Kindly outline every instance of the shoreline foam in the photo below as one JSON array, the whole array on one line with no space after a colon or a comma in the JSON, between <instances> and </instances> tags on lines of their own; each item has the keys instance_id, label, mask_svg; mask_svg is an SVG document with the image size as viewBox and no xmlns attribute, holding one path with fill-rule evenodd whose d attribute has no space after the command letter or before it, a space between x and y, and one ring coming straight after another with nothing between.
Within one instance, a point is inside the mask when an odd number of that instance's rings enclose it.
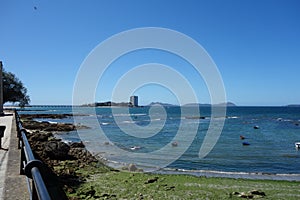
<instances>
[{"instance_id":1,"label":"shoreline foam","mask_svg":"<svg viewBox=\"0 0 300 200\"><path fill-rule=\"evenodd\" d=\"M258 180L273 180L296 181L300 181L300 174L283 174L279 173L257 172L233 172L227 171L205 170L189 170L185 169L167 168L157 168L149 166L142 166L137 164L136 166L140 169L146 173L161 174L167 174L171 175L174 174L181 175L179 174L186 175L190 175L200 177L208 177L208 178L212 177L241 179ZM107 158L99 156L99 153L96 157L96 158L102 161L106 165L115 169L120 170L121 170L129 166L131 163L120 162L107 159Z\"/></svg>"}]
</instances>

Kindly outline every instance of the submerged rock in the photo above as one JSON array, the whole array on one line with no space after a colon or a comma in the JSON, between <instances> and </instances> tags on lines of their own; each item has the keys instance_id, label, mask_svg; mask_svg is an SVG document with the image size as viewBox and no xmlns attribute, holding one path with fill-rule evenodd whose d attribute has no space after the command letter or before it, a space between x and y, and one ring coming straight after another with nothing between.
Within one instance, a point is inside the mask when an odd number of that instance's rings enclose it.
<instances>
[{"instance_id":1,"label":"submerged rock","mask_svg":"<svg viewBox=\"0 0 300 200\"><path fill-rule=\"evenodd\" d=\"M260 127L256 125L257 126L252 127L255 129L259 129Z\"/></svg>"}]
</instances>

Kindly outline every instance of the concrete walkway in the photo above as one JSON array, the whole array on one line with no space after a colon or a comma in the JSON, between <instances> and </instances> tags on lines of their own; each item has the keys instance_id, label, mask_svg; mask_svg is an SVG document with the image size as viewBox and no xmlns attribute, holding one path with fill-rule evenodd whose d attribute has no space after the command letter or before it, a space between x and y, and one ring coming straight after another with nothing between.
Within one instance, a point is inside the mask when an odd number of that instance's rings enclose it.
<instances>
[{"instance_id":1,"label":"concrete walkway","mask_svg":"<svg viewBox=\"0 0 300 200\"><path fill-rule=\"evenodd\" d=\"M4 137L2 139L2 149L0 149L0 200L17 199L29 199L28 189L27 191L26 177L19 174L20 168L20 149L18 149L18 142L15 119L12 112L5 111L5 116L0 116L0 125L7 126L4 133Z\"/></svg>"}]
</instances>

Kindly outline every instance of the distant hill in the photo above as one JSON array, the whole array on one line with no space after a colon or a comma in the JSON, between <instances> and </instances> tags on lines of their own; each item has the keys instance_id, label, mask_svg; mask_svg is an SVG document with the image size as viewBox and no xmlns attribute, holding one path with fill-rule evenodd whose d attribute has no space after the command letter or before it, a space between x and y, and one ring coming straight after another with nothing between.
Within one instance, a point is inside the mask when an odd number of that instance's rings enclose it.
<instances>
[{"instance_id":1,"label":"distant hill","mask_svg":"<svg viewBox=\"0 0 300 200\"><path fill-rule=\"evenodd\" d=\"M208 104L194 103L188 103L190 104L186 104L183 106L196 107L194 106L206 107L210 107L211 105L212 104Z\"/></svg>"},{"instance_id":2,"label":"distant hill","mask_svg":"<svg viewBox=\"0 0 300 200\"><path fill-rule=\"evenodd\" d=\"M212 105L210 104L206 104L194 103L191 103L183 105L185 106L189 106L193 107L194 106L206 107L210 107ZM214 106L223 106L232 107L236 106L234 103L230 102L224 102L226 103L214 104Z\"/></svg>"},{"instance_id":3,"label":"distant hill","mask_svg":"<svg viewBox=\"0 0 300 200\"><path fill-rule=\"evenodd\" d=\"M290 104L292 105L287 105L287 107L300 107L300 104Z\"/></svg>"},{"instance_id":4,"label":"distant hill","mask_svg":"<svg viewBox=\"0 0 300 200\"><path fill-rule=\"evenodd\" d=\"M222 106L233 107L237 105L231 102L228 102L224 103L216 104L216 106Z\"/></svg>"},{"instance_id":5,"label":"distant hill","mask_svg":"<svg viewBox=\"0 0 300 200\"><path fill-rule=\"evenodd\" d=\"M179 106L177 105L171 104L159 102L153 102L148 105L146 106L151 106L160 105L166 107Z\"/></svg>"},{"instance_id":6,"label":"distant hill","mask_svg":"<svg viewBox=\"0 0 300 200\"><path fill-rule=\"evenodd\" d=\"M82 105L82 106L97 107L109 107L113 106L126 107L130 106L130 103L128 102L119 102L119 103L108 101L106 102L98 102L87 104Z\"/></svg>"}]
</instances>

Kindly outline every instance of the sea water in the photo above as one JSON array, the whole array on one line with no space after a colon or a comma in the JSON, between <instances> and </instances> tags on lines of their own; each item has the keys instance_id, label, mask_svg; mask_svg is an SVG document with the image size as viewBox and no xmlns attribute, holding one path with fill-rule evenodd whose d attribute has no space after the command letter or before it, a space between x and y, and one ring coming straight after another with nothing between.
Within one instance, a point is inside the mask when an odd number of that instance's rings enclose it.
<instances>
[{"instance_id":1,"label":"sea water","mask_svg":"<svg viewBox=\"0 0 300 200\"><path fill-rule=\"evenodd\" d=\"M199 151L208 130L211 119L211 107L201 107L199 116L194 111L200 108L190 107L186 109L190 112L189 116L183 115L181 107L170 106L164 107L164 111L155 112L149 107L127 108L115 108L103 107L77 107L75 111L68 107L46 107L38 109L31 107L19 113L70 113L75 112L75 118L57 119L48 119L52 122L71 122L78 123L91 127L87 129L57 135L67 141L78 141L82 140L91 152L114 163L134 163L146 169L157 169L162 166L166 169L180 171L192 171L196 172L211 171L239 173L274 174L300 174L300 152L295 147L295 142L300 142L300 108L296 107L228 107L222 132L213 149L203 158L199 158ZM179 129L182 125L185 135L173 144ZM143 135L147 132L154 135ZM194 133L194 126L198 126ZM242 145L246 142L251 145ZM243 141L240 136L244 137Z\"/></svg>"}]
</instances>

